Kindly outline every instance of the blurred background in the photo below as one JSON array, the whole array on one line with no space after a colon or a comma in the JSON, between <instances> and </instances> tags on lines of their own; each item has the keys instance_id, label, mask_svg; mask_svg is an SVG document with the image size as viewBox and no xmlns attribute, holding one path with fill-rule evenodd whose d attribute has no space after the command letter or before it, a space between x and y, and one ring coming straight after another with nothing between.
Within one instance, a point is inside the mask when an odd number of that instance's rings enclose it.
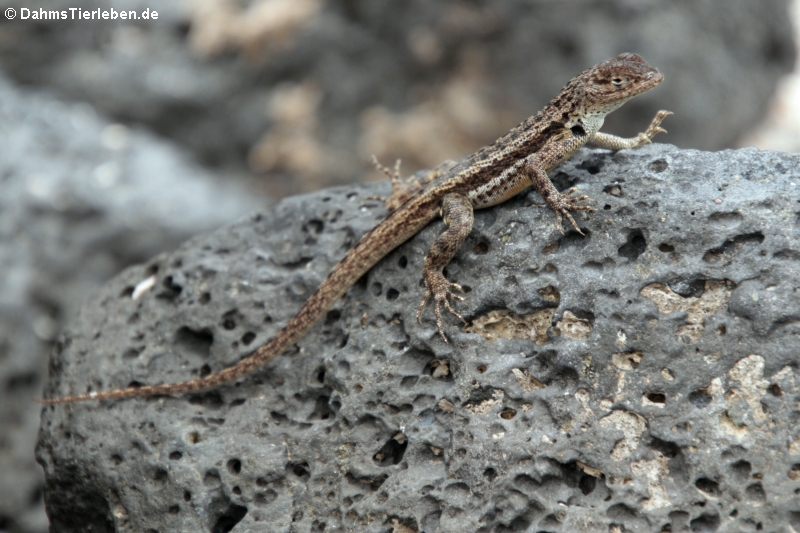
<instances>
[{"instance_id":1,"label":"blurred background","mask_svg":"<svg viewBox=\"0 0 800 533\"><path fill-rule=\"evenodd\" d=\"M0 0L0 187L0 532L40 533L49 529L42 501L42 476L34 455L40 408L30 400L41 393L51 344L91 291L122 269L170 249L193 234L209 231L286 196L330 185L383 179L368 163L373 153L387 166L402 157L404 174L462 157L493 140L547 103L569 79L591 65L626 51L638 53L665 73L665 83L612 114L603 131L629 136L642 131L659 108L675 112L664 122L669 133L656 139L686 148L716 150L752 145L765 149L800 151L800 75L795 63L800 0L113 0L44 0L40 2ZM158 11L158 20L36 20L40 8L74 14L75 10Z\"/></svg>"}]
</instances>

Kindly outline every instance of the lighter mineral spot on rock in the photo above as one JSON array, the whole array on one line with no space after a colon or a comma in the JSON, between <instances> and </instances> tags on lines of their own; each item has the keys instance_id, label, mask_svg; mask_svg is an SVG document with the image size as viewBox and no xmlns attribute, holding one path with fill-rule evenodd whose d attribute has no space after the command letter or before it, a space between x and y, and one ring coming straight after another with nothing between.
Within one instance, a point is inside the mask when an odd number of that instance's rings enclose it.
<instances>
[{"instance_id":1,"label":"lighter mineral spot on rock","mask_svg":"<svg viewBox=\"0 0 800 533\"><path fill-rule=\"evenodd\" d=\"M546 330L550 327L555 309L549 308L526 315L519 315L507 310L494 310L475 319L470 326L464 328L463 331L469 333L476 333L482 336L488 341L494 341L502 338L509 339L529 339L535 341L538 346L549 340Z\"/></svg>"},{"instance_id":2,"label":"lighter mineral spot on rock","mask_svg":"<svg viewBox=\"0 0 800 533\"><path fill-rule=\"evenodd\" d=\"M662 482L662 478L668 475L669 471L666 458L660 453L654 450L653 453L656 458L650 461L640 461L631 463L631 470L635 477L645 477L647 481L650 498L641 501L642 508L649 510L670 506L670 502L666 488Z\"/></svg>"},{"instance_id":3,"label":"lighter mineral spot on rock","mask_svg":"<svg viewBox=\"0 0 800 533\"><path fill-rule=\"evenodd\" d=\"M617 367L623 370L635 370L639 365L643 357L642 352L634 351L636 352L621 352L612 354L612 363Z\"/></svg>"},{"instance_id":4,"label":"lighter mineral spot on rock","mask_svg":"<svg viewBox=\"0 0 800 533\"><path fill-rule=\"evenodd\" d=\"M600 420L600 427L606 427L613 425L622 431L624 438L616 443L611 453L612 459L619 461L629 456L635 451L639 444L643 433L647 427L645 419L641 416L635 413L621 410L616 410Z\"/></svg>"},{"instance_id":5,"label":"lighter mineral spot on rock","mask_svg":"<svg viewBox=\"0 0 800 533\"><path fill-rule=\"evenodd\" d=\"M437 404L439 408L443 411L447 413L451 413L455 411L455 408L453 404L449 401L443 398L444 399L439 400L438 404Z\"/></svg>"},{"instance_id":6,"label":"lighter mineral spot on rock","mask_svg":"<svg viewBox=\"0 0 800 533\"><path fill-rule=\"evenodd\" d=\"M494 407L502 402L504 397L504 391L495 388L492 393L492 398L488 398L478 403L469 403L464 406L466 410L473 414L480 415L489 413Z\"/></svg>"},{"instance_id":7,"label":"lighter mineral spot on rock","mask_svg":"<svg viewBox=\"0 0 800 533\"><path fill-rule=\"evenodd\" d=\"M584 319L579 318L569 311L565 311L562 320L557 322L555 330L562 335L579 340L584 340L588 339L592 332L592 327L589 321Z\"/></svg>"},{"instance_id":8,"label":"lighter mineral spot on rock","mask_svg":"<svg viewBox=\"0 0 800 533\"><path fill-rule=\"evenodd\" d=\"M764 366L764 358L754 354L739 360L728 373L731 380L740 382L740 388L732 388L726 398L729 402L733 403L741 399L745 400L753 410L754 418L757 422L764 421L767 417L760 400L766 395L769 382L763 378Z\"/></svg>"},{"instance_id":9,"label":"lighter mineral spot on rock","mask_svg":"<svg viewBox=\"0 0 800 533\"><path fill-rule=\"evenodd\" d=\"M532 376L527 369L521 369L513 368L512 372L516 378L521 388L526 392L532 392L546 387L546 385L542 383Z\"/></svg>"},{"instance_id":10,"label":"lighter mineral spot on rock","mask_svg":"<svg viewBox=\"0 0 800 533\"><path fill-rule=\"evenodd\" d=\"M660 313L669 314L678 311L687 312L687 323L679 327L677 333L680 340L688 345L699 341L703 333L705 326L703 322L705 318L714 314L721 308L727 305L730 299L731 292L727 287L725 281L706 280L704 294L699 297L683 297L673 291L665 285L658 283L654 283L646 286L639 293L654 302L658 307Z\"/></svg>"}]
</instances>

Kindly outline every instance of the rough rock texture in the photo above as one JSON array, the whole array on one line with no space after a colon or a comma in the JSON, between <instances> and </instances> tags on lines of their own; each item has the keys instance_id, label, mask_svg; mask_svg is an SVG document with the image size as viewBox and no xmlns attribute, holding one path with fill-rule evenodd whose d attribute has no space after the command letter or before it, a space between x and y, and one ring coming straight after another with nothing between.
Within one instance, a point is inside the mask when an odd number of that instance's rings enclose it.
<instances>
[{"instance_id":1,"label":"rough rock texture","mask_svg":"<svg viewBox=\"0 0 800 533\"><path fill-rule=\"evenodd\" d=\"M728 147L762 117L779 77L792 69L795 55L786 0L726 0L723 12L717 0L670 2L651 0L556 1L546 0L466 1L310 0L198 0L179 2L168 0L118 0L112 5L119 10L151 8L159 11L158 21L8 21L1 18L0 66L21 82L51 87L73 99L85 101L118 120L140 123L189 147L204 163L244 167L266 174L273 193L313 189L330 182L348 183L371 172L368 158L373 152L388 163L401 156L407 169L433 166L445 159L461 157L490 142L549 101L566 81L588 66L625 51L638 52L664 72L667 80L658 90L627 105L610 118L608 126L617 133L635 134L659 107L676 112L667 125L672 144L709 150ZM95 0L44 0L36 5L46 9L97 8Z\"/></svg>"},{"instance_id":2,"label":"rough rock texture","mask_svg":"<svg viewBox=\"0 0 800 533\"><path fill-rule=\"evenodd\" d=\"M220 186L214 174L191 164L183 153L163 140L100 119L86 104L67 105L45 94L24 94L0 76L0 531L39 532L48 530L42 497L43 476L33 457L40 409L31 399L40 395L46 373L47 357L64 320L76 314L91 292L125 267L145 260L163 250L172 249L195 232L212 230L260 206L255 197L235 185Z\"/></svg>"},{"instance_id":3,"label":"rough rock texture","mask_svg":"<svg viewBox=\"0 0 800 533\"><path fill-rule=\"evenodd\" d=\"M448 318L452 349L438 337L428 308L421 326L415 319L424 253L443 225L436 222L373 268L298 346L244 381L196 395L44 407L37 455L47 474L45 497L55 531L157 531L562 532L745 531L788 532L800 529L800 430L798 426L800 319L800 178L799 157L750 149L710 153L655 145L617 153L584 150L553 174L561 189L575 185L594 199L595 212L576 216L585 235L557 233L553 215L533 192L476 214L474 229L447 270L449 278L467 287L469 333ZM174 252L129 269L98 291L62 336L52 356L48 396L183 379L216 371L239 360L280 328L355 240L383 216L383 207L364 198L378 189L352 186L287 199L271 211L186 243ZM134 288L153 275L156 285L133 300Z\"/></svg>"}]
</instances>

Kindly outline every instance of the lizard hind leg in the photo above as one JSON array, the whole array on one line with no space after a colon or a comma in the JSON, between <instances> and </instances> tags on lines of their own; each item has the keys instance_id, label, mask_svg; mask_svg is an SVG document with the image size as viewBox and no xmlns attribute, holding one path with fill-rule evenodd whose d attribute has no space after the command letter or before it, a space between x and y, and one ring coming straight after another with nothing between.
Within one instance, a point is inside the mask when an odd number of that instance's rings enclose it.
<instances>
[{"instance_id":1,"label":"lizard hind leg","mask_svg":"<svg viewBox=\"0 0 800 533\"><path fill-rule=\"evenodd\" d=\"M422 176L418 176L419 173L411 176L404 180L400 174L400 166L402 160L398 159L395 164L394 169L390 169L380 164L375 155L372 155L372 162L376 169L384 174L390 179L392 186L392 191L390 197L369 196L368 199L378 200L382 201L390 212L394 211L409 199L424 189L427 185L441 174L441 165L429 171L424 172Z\"/></svg>"},{"instance_id":2,"label":"lizard hind leg","mask_svg":"<svg viewBox=\"0 0 800 533\"><path fill-rule=\"evenodd\" d=\"M449 340L445 334L441 310L442 306L449 312L466 324L466 320L452 307L451 299L465 303L465 299L452 291L463 292L462 286L449 281L444 277L443 270L453 257L460 245L470 232L472 228L473 218L473 207L467 196L456 193L451 193L444 196L442 200L442 216L447 228L433 243L425 259L423 270L423 279L426 290L417 312L417 320L421 322L422 313L429 298L433 295L437 328L444 341L449 345Z\"/></svg>"}]
</instances>

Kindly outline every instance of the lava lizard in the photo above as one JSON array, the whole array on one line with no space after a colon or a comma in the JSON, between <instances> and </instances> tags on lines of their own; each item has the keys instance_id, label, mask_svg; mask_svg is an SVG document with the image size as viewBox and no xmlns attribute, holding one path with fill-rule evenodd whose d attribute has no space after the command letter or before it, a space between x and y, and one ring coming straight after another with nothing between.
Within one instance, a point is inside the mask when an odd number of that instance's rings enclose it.
<instances>
[{"instance_id":1,"label":"lava lizard","mask_svg":"<svg viewBox=\"0 0 800 533\"><path fill-rule=\"evenodd\" d=\"M531 186L535 187L556 215L556 226L561 230L562 217L566 217L576 230L582 234L569 211L594 209L579 203L590 199L586 196L574 197L575 188L559 194L546 173L566 160L581 147L588 144L613 150L638 147L651 142L652 137L663 130L659 124L671 112L659 111L645 132L633 138L623 138L599 132L606 116L632 98L663 82L663 75L637 54L625 53L586 70L570 81L542 111L526 120L496 141L449 168L431 172L426 179L402 181L399 176L399 164L393 173L381 167L392 178L393 194L386 202L391 211L386 218L364 236L331 271L294 317L272 339L236 364L213 374L184 382L134 387L40 400L47 404L143 396L180 394L205 389L238 379L257 370L300 339L354 283L386 255L419 232L440 215L447 228L433 243L424 261L423 274L425 293L417 314L418 321L429 297L433 296L437 327L446 343L441 312L442 306L459 319L464 320L453 308L450 299L465 301L453 290L462 291L460 286L445 279L443 270L472 229L473 210L497 205Z\"/></svg>"}]
</instances>

